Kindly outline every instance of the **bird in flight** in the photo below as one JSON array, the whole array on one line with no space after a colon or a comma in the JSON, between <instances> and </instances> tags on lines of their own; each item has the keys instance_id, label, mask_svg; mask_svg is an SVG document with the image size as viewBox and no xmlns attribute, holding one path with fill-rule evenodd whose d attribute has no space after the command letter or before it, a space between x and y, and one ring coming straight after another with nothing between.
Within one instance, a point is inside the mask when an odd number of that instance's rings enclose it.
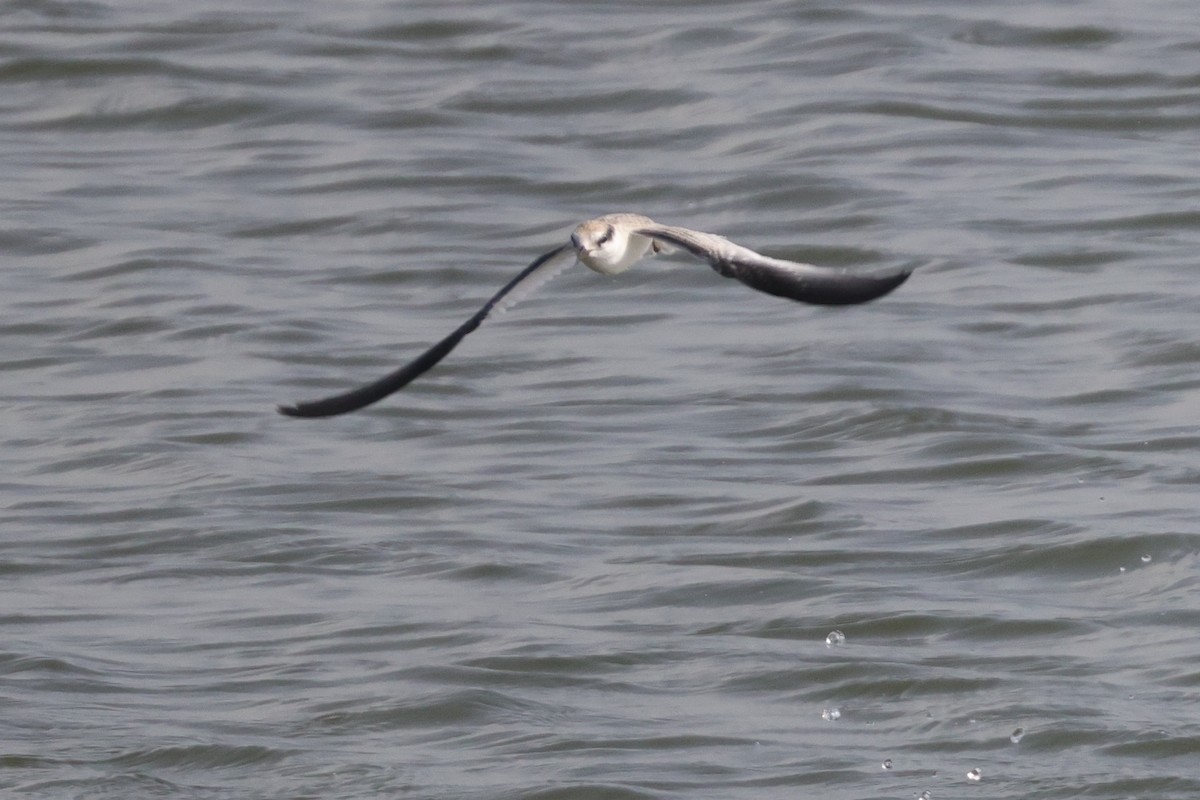
<instances>
[{"instance_id":1,"label":"bird in flight","mask_svg":"<svg viewBox=\"0 0 1200 800\"><path fill-rule=\"evenodd\" d=\"M858 274L765 256L720 236L686 228L659 224L642 215L616 212L578 224L568 242L540 256L485 303L483 307L457 329L408 364L367 385L330 397L277 408L283 415L306 418L327 417L355 411L376 402L401 389L441 361L468 335L493 315L509 307L576 261L599 273L611 276L625 271L647 254L682 250L708 263L716 272L765 293L805 303L821 305L850 305L868 302L891 292L910 276L909 269L883 274Z\"/></svg>"}]
</instances>

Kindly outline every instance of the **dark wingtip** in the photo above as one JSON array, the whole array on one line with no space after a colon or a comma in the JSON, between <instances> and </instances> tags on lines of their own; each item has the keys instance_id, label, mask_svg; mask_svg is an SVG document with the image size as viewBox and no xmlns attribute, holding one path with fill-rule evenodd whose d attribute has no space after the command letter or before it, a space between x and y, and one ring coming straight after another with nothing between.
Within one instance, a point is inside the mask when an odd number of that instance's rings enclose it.
<instances>
[{"instance_id":1,"label":"dark wingtip","mask_svg":"<svg viewBox=\"0 0 1200 800\"><path fill-rule=\"evenodd\" d=\"M793 293L789 287L779 293L799 301L820 305L840 306L867 303L889 294L905 282L912 274L911 268L895 272L867 274L841 273L822 279L807 281L800 284ZM776 293L774 285L765 284L755 287L770 293Z\"/></svg>"},{"instance_id":2,"label":"dark wingtip","mask_svg":"<svg viewBox=\"0 0 1200 800\"><path fill-rule=\"evenodd\" d=\"M851 282L845 295L828 299L831 305L848 305L869 302L887 295L906 282L913 272L912 268L907 268L896 271L861 275Z\"/></svg>"},{"instance_id":3,"label":"dark wingtip","mask_svg":"<svg viewBox=\"0 0 1200 800\"><path fill-rule=\"evenodd\" d=\"M368 406L403 388L437 364L455 348L464 337L479 327L500 300L519 284L560 254L573 252L570 245L562 245L537 258L499 291L475 314L446 337L409 363L371 383L338 395L292 405L279 405L276 410L282 415L299 418L318 418L334 416L352 412Z\"/></svg>"},{"instance_id":4,"label":"dark wingtip","mask_svg":"<svg viewBox=\"0 0 1200 800\"><path fill-rule=\"evenodd\" d=\"M891 288L894 289L905 283L912 275L914 270L910 268L893 273L890 277L891 283Z\"/></svg>"},{"instance_id":5,"label":"dark wingtip","mask_svg":"<svg viewBox=\"0 0 1200 800\"><path fill-rule=\"evenodd\" d=\"M860 302L868 302L882 297L890 293L906 282L912 274L912 269L904 269L896 272L864 276L865 280L874 281L874 287L867 289L866 296L862 299L849 300L849 304Z\"/></svg>"}]
</instances>

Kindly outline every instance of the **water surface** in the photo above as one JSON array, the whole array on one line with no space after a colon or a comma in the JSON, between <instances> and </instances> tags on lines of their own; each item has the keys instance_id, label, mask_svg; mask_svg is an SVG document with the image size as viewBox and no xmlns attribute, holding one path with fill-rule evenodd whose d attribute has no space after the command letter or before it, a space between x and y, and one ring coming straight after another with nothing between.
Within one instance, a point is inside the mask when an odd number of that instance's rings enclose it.
<instances>
[{"instance_id":1,"label":"water surface","mask_svg":"<svg viewBox=\"0 0 1200 800\"><path fill-rule=\"evenodd\" d=\"M17 2L0 5L2 311L0 361L4 383L0 789L14 797L567 798L986 797L1193 798L1200 792L1197 645L1198 249L1200 38L1190 3L1088 1L1017 8L954 2L762 3L187 4ZM321 396L381 375L454 328L534 256L558 244L577 221L618 209L718 233L778 256L864 270L913 261L920 270L898 293L866 307L820 310L760 295L685 261L650 263L614 280L578 268L471 337L434 372L368 412L314 423L276 416L275 403Z\"/></svg>"}]
</instances>

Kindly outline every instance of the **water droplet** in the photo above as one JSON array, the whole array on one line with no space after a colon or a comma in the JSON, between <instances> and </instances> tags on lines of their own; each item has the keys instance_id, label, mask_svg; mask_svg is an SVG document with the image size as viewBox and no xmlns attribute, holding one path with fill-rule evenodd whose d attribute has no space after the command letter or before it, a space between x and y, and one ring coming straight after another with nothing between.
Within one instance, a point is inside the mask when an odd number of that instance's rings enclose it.
<instances>
[{"instance_id":1,"label":"water droplet","mask_svg":"<svg viewBox=\"0 0 1200 800\"><path fill-rule=\"evenodd\" d=\"M822 719L826 721L834 721L840 718L841 714L840 710L836 707L824 709L822 713Z\"/></svg>"},{"instance_id":2,"label":"water droplet","mask_svg":"<svg viewBox=\"0 0 1200 800\"><path fill-rule=\"evenodd\" d=\"M891 759L885 759L882 763L882 769L887 770L891 770L893 767L893 763Z\"/></svg>"},{"instance_id":3,"label":"water droplet","mask_svg":"<svg viewBox=\"0 0 1200 800\"><path fill-rule=\"evenodd\" d=\"M1123 566L1119 568L1119 572L1123 573L1126 572L1126 567Z\"/></svg>"},{"instance_id":4,"label":"water droplet","mask_svg":"<svg viewBox=\"0 0 1200 800\"><path fill-rule=\"evenodd\" d=\"M844 633L840 630L834 630L827 635L825 642L826 646L830 648L844 644L846 638Z\"/></svg>"},{"instance_id":5,"label":"water droplet","mask_svg":"<svg viewBox=\"0 0 1200 800\"><path fill-rule=\"evenodd\" d=\"M1019 743L1023 737L1025 733L1024 729L1021 727L1017 727L1010 735L1010 741L1014 744Z\"/></svg>"},{"instance_id":6,"label":"water droplet","mask_svg":"<svg viewBox=\"0 0 1200 800\"><path fill-rule=\"evenodd\" d=\"M926 790L917 795L918 800L932 800L932 795L930 791Z\"/></svg>"},{"instance_id":7,"label":"water droplet","mask_svg":"<svg viewBox=\"0 0 1200 800\"><path fill-rule=\"evenodd\" d=\"M1152 560L1152 556L1149 554L1145 554L1141 556L1141 561L1144 563L1150 563Z\"/></svg>"},{"instance_id":8,"label":"water droplet","mask_svg":"<svg viewBox=\"0 0 1200 800\"><path fill-rule=\"evenodd\" d=\"M981 770L977 768L974 768L967 772L966 776L968 781L975 782L979 782L982 778L982 774Z\"/></svg>"}]
</instances>

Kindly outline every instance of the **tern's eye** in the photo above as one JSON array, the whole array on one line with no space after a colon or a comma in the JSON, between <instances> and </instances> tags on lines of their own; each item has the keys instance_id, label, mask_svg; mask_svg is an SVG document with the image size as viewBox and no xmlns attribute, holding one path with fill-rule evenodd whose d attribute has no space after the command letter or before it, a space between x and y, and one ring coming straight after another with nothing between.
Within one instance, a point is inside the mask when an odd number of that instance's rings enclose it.
<instances>
[{"instance_id":1,"label":"tern's eye","mask_svg":"<svg viewBox=\"0 0 1200 800\"><path fill-rule=\"evenodd\" d=\"M612 239L614 232L613 226L609 226L601 236L597 238L596 242L598 246L602 246Z\"/></svg>"}]
</instances>

